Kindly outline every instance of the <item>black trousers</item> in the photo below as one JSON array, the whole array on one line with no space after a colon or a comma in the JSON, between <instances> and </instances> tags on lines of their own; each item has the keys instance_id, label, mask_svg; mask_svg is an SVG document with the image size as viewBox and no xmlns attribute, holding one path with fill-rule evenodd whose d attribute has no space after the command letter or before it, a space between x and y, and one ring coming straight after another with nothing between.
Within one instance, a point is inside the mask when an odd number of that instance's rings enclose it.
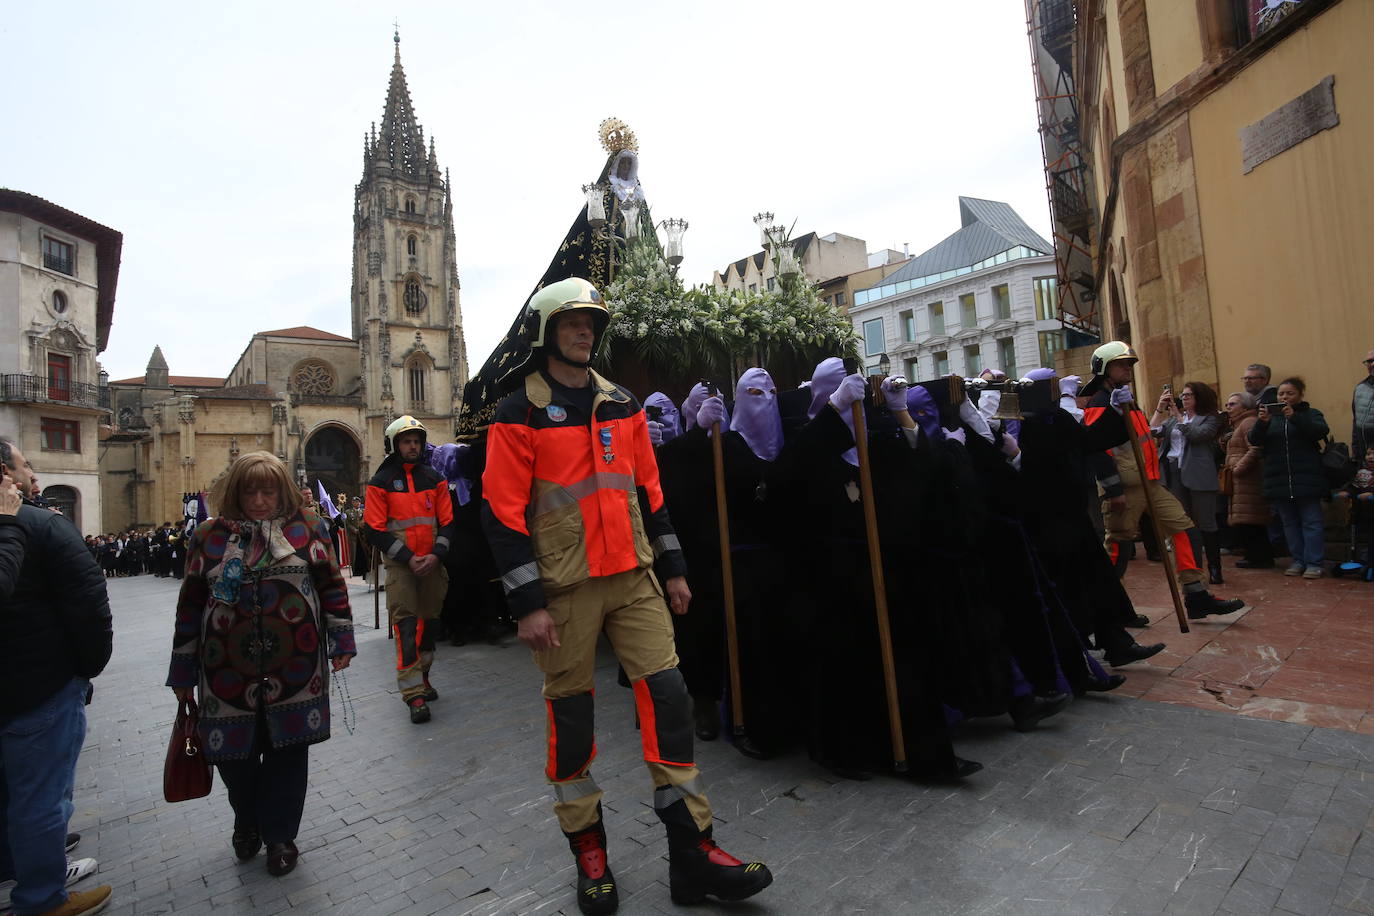
<instances>
[{"instance_id":1,"label":"black trousers","mask_svg":"<svg viewBox=\"0 0 1374 916\"><path fill-rule=\"evenodd\" d=\"M295 841L303 812L307 786L309 744L281 749L261 748L265 741L260 741L258 750L249 759L221 762L217 765L235 815L235 830L256 828L266 844Z\"/></svg>"}]
</instances>

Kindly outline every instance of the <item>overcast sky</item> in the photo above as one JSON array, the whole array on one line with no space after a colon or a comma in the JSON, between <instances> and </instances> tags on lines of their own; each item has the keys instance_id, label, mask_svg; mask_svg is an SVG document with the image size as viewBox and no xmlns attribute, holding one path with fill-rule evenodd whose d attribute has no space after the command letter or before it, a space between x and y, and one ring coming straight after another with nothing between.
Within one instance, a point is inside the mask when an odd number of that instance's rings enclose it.
<instances>
[{"instance_id":1,"label":"overcast sky","mask_svg":"<svg viewBox=\"0 0 1374 916\"><path fill-rule=\"evenodd\" d=\"M915 254L958 229L958 194L1007 201L1043 236L1049 227L1021 0L785 3L703 0L609 4L554 2L171 4L76 1L60 7L11 3L0 21L5 92L0 95L0 185L39 195L125 234L111 340L100 361L114 379L142 375L154 343L161 345L173 374L225 376L255 331L306 324L349 335L353 189L362 174L362 135L382 113L393 55L392 21L399 18L402 58L417 116L453 179L461 299L470 365L480 367L542 273L605 159L595 133L603 117L621 117L639 136L642 182L655 217L688 219L682 278L692 284L759 248L752 214L769 209L798 232L841 233L866 239L870 251L909 243Z\"/></svg>"}]
</instances>

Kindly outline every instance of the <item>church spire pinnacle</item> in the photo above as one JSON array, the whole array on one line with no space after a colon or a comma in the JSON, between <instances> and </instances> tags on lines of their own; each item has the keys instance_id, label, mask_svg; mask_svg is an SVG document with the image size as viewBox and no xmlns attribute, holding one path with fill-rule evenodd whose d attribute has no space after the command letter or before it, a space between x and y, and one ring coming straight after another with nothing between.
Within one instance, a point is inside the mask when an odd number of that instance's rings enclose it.
<instances>
[{"instance_id":1,"label":"church spire pinnacle","mask_svg":"<svg viewBox=\"0 0 1374 916\"><path fill-rule=\"evenodd\" d=\"M393 34L395 54L381 126L377 139L376 159L382 164L388 165L398 174L418 178L424 178L427 160L422 131L416 119L409 93L399 51L399 28Z\"/></svg>"}]
</instances>

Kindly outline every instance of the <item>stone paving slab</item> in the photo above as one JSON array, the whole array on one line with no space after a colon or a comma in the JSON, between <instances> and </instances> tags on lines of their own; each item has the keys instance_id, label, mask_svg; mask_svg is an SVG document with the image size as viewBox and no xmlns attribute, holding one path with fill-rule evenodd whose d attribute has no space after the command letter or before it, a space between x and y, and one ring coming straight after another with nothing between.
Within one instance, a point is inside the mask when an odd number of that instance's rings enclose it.
<instances>
[{"instance_id":1,"label":"stone paving slab","mask_svg":"<svg viewBox=\"0 0 1374 916\"><path fill-rule=\"evenodd\" d=\"M748 761L721 741L699 745L698 756L718 815L718 837L731 852L770 862L776 884L753 900L717 909L743 914L1264 914L1374 914L1374 736L1111 695L1083 698L1032 734L1017 734L1006 720L976 721L957 732L956 748L987 768L962 786L927 786L887 777L861 783L836 780L798 754L767 762ZM175 707L164 681L177 583L142 576L109 583L116 624L116 655L99 681L78 774L73 827L85 836L78 853L100 859L98 878L116 888L109 913L574 914L573 867L541 778L544 736L538 673L519 643L440 648L432 677L441 695L428 726L412 726L394 688L391 645L382 631L358 627L359 655L346 679L358 715L354 735L343 730L336 699L334 739L314 748L298 870L281 880L266 875L262 858L238 865L228 845L233 819L220 784L208 799L173 805L161 800L160 771ZM604 789L610 852L627 914L671 914L663 832L649 806L651 786L640 761L631 694L616 685L614 659L603 653L597 671L600 755L594 773ZM371 595L352 588L359 619L371 621Z\"/></svg>"}]
</instances>

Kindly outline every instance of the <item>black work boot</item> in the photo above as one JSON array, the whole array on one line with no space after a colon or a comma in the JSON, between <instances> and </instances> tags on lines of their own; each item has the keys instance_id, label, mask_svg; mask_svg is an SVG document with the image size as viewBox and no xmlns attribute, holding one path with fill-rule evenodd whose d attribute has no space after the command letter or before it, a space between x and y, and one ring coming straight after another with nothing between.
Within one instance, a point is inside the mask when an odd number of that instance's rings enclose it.
<instances>
[{"instance_id":1,"label":"black work boot","mask_svg":"<svg viewBox=\"0 0 1374 916\"><path fill-rule=\"evenodd\" d=\"M1187 591L1184 597L1187 616L1190 620L1198 620L1210 615L1223 615L1232 613L1241 609L1246 605L1242 599L1223 600L1217 598L1204 589L1195 591Z\"/></svg>"},{"instance_id":2,"label":"black work boot","mask_svg":"<svg viewBox=\"0 0 1374 916\"><path fill-rule=\"evenodd\" d=\"M671 899L677 905L689 905L703 902L708 895L724 901L742 900L754 895L772 883L773 877L767 866L759 862L742 862L716 845L712 837L712 826L699 831L684 801L680 798L667 808L656 811L668 830Z\"/></svg>"},{"instance_id":3,"label":"black work boot","mask_svg":"<svg viewBox=\"0 0 1374 916\"><path fill-rule=\"evenodd\" d=\"M577 867L577 902L581 913L591 916L614 913L618 908L618 892L614 877L608 864L606 836L598 805L598 820L591 826L574 833L565 833Z\"/></svg>"},{"instance_id":4,"label":"black work boot","mask_svg":"<svg viewBox=\"0 0 1374 916\"><path fill-rule=\"evenodd\" d=\"M423 696L421 695L413 698L406 703L409 709L410 721L415 724L421 724L430 721L431 713Z\"/></svg>"},{"instance_id":5,"label":"black work boot","mask_svg":"<svg viewBox=\"0 0 1374 916\"><path fill-rule=\"evenodd\" d=\"M424 691L422 695L427 702L432 702L438 699L438 692L430 683L427 673L423 677Z\"/></svg>"}]
</instances>

